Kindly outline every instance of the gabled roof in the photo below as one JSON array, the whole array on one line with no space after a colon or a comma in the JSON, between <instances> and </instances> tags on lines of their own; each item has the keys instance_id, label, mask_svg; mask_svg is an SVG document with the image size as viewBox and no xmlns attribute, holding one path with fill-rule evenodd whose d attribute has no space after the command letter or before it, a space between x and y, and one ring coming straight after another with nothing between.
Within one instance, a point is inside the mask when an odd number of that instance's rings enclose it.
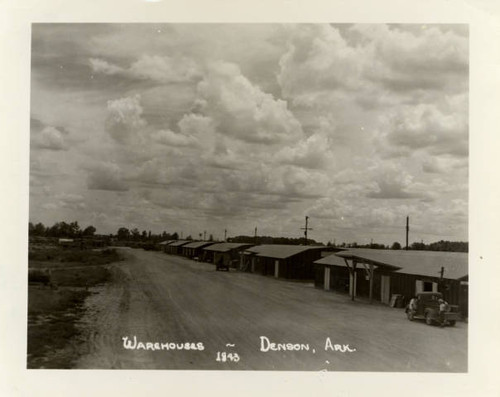
<instances>
[{"instance_id":1,"label":"gabled roof","mask_svg":"<svg viewBox=\"0 0 500 397\"><path fill-rule=\"evenodd\" d=\"M313 262L317 264L330 265L341 266L345 267L346 265L344 258L342 258L332 253L333 254L331 254L320 259L316 261Z\"/></svg>"},{"instance_id":2,"label":"gabled roof","mask_svg":"<svg viewBox=\"0 0 500 397\"><path fill-rule=\"evenodd\" d=\"M252 244L236 243L217 243L210 246L203 248L203 249L207 251L222 252L227 252L232 250L241 248L241 249L252 246Z\"/></svg>"},{"instance_id":3,"label":"gabled roof","mask_svg":"<svg viewBox=\"0 0 500 397\"><path fill-rule=\"evenodd\" d=\"M165 240L167 241L163 241L157 244L161 245L167 245L176 241L178 240Z\"/></svg>"},{"instance_id":4,"label":"gabled roof","mask_svg":"<svg viewBox=\"0 0 500 397\"><path fill-rule=\"evenodd\" d=\"M215 243L211 242L202 241L200 242L194 242L184 245L183 248L199 248L204 247Z\"/></svg>"},{"instance_id":5,"label":"gabled roof","mask_svg":"<svg viewBox=\"0 0 500 397\"><path fill-rule=\"evenodd\" d=\"M181 246L185 244L190 243L191 242L188 240L178 240L168 245L171 246Z\"/></svg>"},{"instance_id":6,"label":"gabled roof","mask_svg":"<svg viewBox=\"0 0 500 397\"><path fill-rule=\"evenodd\" d=\"M290 245L277 245L272 244L268 245L261 245L252 247L246 250L248 252L253 253L257 256L262 257L266 257L278 259L283 259L288 258L301 253L312 250L324 249L326 247L320 246L312 246Z\"/></svg>"},{"instance_id":7,"label":"gabled roof","mask_svg":"<svg viewBox=\"0 0 500 397\"><path fill-rule=\"evenodd\" d=\"M385 267L389 267L400 273L433 277L440 277L441 266L445 269L443 277L447 279L461 279L468 275L468 253L451 252L404 250L385 250L363 249L351 249L333 254L339 258L355 259L360 262L371 263L377 266ZM317 263L331 257L327 257L315 262Z\"/></svg>"}]
</instances>

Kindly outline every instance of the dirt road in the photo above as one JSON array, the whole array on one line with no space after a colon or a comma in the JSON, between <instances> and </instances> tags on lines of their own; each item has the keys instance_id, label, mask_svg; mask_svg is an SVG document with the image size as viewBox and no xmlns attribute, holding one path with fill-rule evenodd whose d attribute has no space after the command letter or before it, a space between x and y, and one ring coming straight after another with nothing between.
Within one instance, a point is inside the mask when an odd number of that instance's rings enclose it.
<instances>
[{"instance_id":1,"label":"dirt road","mask_svg":"<svg viewBox=\"0 0 500 397\"><path fill-rule=\"evenodd\" d=\"M87 313L79 324L84 333L83 344L85 351L77 364L77 368L170 369L198 369L273 370L384 371L467 372L467 324L459 323L454 327L441 328L428 326L423 322L409 322L402 311L378 304L370 305L365 302L351 302L348 296L319 290L308 284L279 280L259 275L237 272L216 272L214 266L163 253L138 250L125 250L127 260L112 265L113 281L87 300ZM217 352L232 353L226 361L217 361ZM125 348L123 340L126 336L134 349ZM280 350L272 350L270 343L276 343L275 348ZM184 350L188 342L190 349Z\"/></svg>"}]
</instances>

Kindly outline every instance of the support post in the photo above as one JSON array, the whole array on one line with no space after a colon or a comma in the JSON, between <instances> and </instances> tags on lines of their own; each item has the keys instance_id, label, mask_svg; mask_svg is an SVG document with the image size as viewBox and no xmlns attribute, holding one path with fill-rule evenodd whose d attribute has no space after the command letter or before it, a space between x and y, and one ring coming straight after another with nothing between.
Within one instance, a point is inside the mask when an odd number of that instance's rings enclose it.
<instances>
[{"instance_id":1,"label":"support post","mask_svg":"<svg viewBox=\"0 0 500 397\"><path fill-rule=\"evenodd\" d=\"M374 275L373 268L373 264L370 264L369 267L370 282L369 291L369 300L370 304L372 304L373 292Z\"/></svg>"},{"instance_id":2,"label":"support post","mask_svg":"<svg viewBox=\"0 0 500 397\"><path fill-rule=\"evenodd\" d=\"M352 265L352 279L351 277L352 282L351 295L351 299L353 302L356 294L356 271L356 269L357 263L353 258Z\"/></svg>"}]
</instances>

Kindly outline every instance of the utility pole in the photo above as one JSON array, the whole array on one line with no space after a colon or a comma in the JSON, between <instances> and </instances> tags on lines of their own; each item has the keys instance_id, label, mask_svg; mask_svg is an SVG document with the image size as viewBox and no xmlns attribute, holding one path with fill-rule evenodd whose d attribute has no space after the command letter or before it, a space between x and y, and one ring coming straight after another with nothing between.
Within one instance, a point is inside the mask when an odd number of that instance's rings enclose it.
<instances>
[{"instance_id":1,"label":"utility pole","mask_svg":"<svg viewBox=\"0 0 500 397\"><path fill-rule=\"evenodd\" d=\"M224 241L227 241L227 229L225 229L224 232Z\"/></svg>"},{"instance_id":2,"label":"utility pole","mask_svg":"<svg viewBox=\"0 0 500 397\"><path fill-rule=\"evenodd\" d=\"M308 235L308 230L313 230L312 228L308 228L308 216L306 216L305 219L305 228L301 228L301 230L304 230L305 241L305 245L307 245L308 244L307 239L308 241L307 233Z\"/></svg>"},{"instance_id":3,"label":"utility pole","mask_svg":"<svg viewBox=\"0 0 500 397\"><path fill-rule=\"evenodd\" d=\"M409 230L409 216L407 216L406 221L406 248L404 249L408 250L408 246Z\"/></svg>"},{"instance_id":4,"label":"utility pole","mask_svg":"<svg viewBox=\"0 0 500 397\"><path fill-rule=\"evenodd\" d=\"M203 233L203 240L206 241L206 229Z\"/></svg>"},{"instance_id":5,"label":"utility pole","mask_svg":"<svg viewBox=\"0 0 500 397\"><path fill-rule=\"evenodd\" d=\"M257 227L255 227L254 238L254 242L256 246L257 244Z\"/></svg>"}]
</instances>

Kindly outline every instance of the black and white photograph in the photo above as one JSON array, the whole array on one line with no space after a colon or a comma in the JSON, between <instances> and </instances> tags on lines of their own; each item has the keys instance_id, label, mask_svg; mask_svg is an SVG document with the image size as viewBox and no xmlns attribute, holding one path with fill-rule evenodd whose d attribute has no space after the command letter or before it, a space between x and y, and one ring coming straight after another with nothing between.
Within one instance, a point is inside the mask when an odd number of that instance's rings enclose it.
<instances>
[{"instance_id":1,"label":"black and white photograph","mask_svg":"<svg viewBox=\"0 0 500 397\"><path fill-rule=\"evenodd\" d=\"M124 369L467 372L468 322L468 125L469 30L466 24L175 24L171 23L113 24L36 23L32 25L31 64L28 332L27 368Z\"/></svg>"},{"instance_id":2,"label":"black and white photograph","mask_svg":"<svg viewBox=\"0 0 500 397\"><path fill-rule=\"evenodd\" d=\"M497 362L500 351L498 311L500 188L498 176L500 76L500 6L492 0L453 2L443 0L415 3L408 0L351 1L283 0L252 2L245 0L103 0L99 2L8 0L0 3L0 178L2 185L0 208L0 396L123 396L150 395L283 396L330 395L338 397L385 396L498 396Z\"/></svg>"}]
</instances>

